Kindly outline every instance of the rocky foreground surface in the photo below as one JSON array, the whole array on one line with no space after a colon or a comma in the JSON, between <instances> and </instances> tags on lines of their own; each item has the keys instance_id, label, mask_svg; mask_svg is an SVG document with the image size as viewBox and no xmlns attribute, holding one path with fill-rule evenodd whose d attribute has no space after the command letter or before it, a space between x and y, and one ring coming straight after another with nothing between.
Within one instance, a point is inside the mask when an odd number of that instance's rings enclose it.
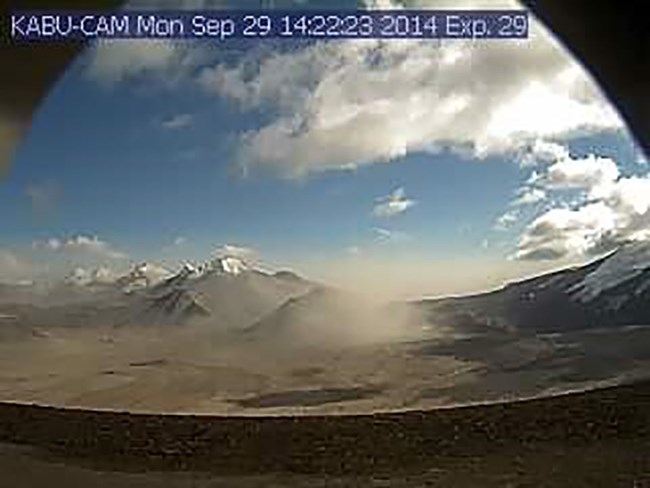
<instances>
[{"instance_id":1,"label":"rocky foreground surface","mask_svg":"<svg viewBox=\"0 0 650 488\"><path fill-rule=\"evenodd\" d=\"M235 417L131 414L117 412L78 410L0 403L0 443L36 447L34 456L51 463L80 466L93 472L152 473L163 471L204 473L200 476L218 476L234 482L244 476L290 477L275 486L309 486L318 486L315 480L338 480L334 486L650 486L650 382L519 402L392 414L295 417ZM26 480L35 473L25 473ZM376 485L378 479L387 483Z\"/></svg>"}]
</instances>

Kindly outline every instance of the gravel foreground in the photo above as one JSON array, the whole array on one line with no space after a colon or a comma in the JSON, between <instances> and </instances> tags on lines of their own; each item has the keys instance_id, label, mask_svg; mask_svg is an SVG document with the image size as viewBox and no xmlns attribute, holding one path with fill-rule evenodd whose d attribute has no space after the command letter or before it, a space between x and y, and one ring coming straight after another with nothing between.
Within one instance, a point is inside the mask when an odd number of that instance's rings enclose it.
<instances>
[{"instance_id":1,"label":"gravel foreground","mask_svg":"<svg viewBox=\"0 0 650 488\"><path fill-rule=\"evenodd\" d=\"M290 417L229 417L178 415L152 415L67 409L0 403L0 467L0 486L76 486L69 470L81 470L88 478L82 477L78 486L352 486L603 486L650 487L650 381L586 392L510 403L377 415ZM40 473L48 473L41 485L36 480Z\"/></svg>"}]
</instances>

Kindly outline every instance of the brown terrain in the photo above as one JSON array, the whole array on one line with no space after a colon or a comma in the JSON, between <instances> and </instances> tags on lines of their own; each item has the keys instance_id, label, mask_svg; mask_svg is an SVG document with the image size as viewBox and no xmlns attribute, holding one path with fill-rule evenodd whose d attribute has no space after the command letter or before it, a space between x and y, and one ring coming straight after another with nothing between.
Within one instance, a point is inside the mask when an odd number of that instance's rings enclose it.
<instances>
[{"instance_id":1,"label":"brown terrain","mask_svg":"<svg viewBox=\"0 0 650 488\"><path fill-rule=\"evenodd\" d=\"M650 486L650 381L579 393L516 402L423 411L367 415L279 417L177 415L154 415L56 408L6 403L0 404L0 468L3 474L0 486L73 486L74 481L86 486L225 486L294 486L406 486Z\"/></svg>"}]
</instances>

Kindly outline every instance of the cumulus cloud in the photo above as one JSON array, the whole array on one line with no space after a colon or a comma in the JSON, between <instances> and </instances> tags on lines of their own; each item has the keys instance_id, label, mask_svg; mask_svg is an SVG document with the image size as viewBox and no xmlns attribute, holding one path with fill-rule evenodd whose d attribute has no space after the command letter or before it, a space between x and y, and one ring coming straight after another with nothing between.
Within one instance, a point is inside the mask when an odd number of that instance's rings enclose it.
<instances>
[{"instance_id":1,"label":"cumulus cloud","mask_svg":"<svg viewBox=\"0 0 650 488\"><path fill-rule=\"evenodd\" d=\"M531 205L547 199L547 192L544 190L539 188L529 187L525 186L520 190L517 198L511 203L516 206Z\"/></svg>"},{"instance_id":2,"label":"cumulus cloud","mask_svg":"<svg viewBox=\"0 0 650 488\"><path fill-rule=\"evenodd\" d=\"M614 211L602 202L598 202L586 205L578 209L554 208L534 220L527 228L520 240L516 257L520 259L531 259L542 260L584 255L601 250L601 246L607 241L611 241L617 226L617 217Z\"/></svg>"},{"instance_id":3,"label":"cumulus cloud","mask_svg":"<svg viewBox=\"0 0 650 488\"><path fill-rule=\"evenodd\" d=\"M596 156L592 154L579 158L572 157L567 150L541 172L535 173L533 179L537 185L551 191L570 189L581 191L572 204L561 207L552 208L534 219L525 229L519 241L515 257L519 259L540 259L574 258L608 251L626 242L650 239L650 173L643 176L622 176L615 161L609 158Z\"/></svg>"},{"instance_id":4,"label":"cumulus cloud","mask_svg":"<svg viewBox=\"0 0 650 488\"><path fill-rule=\"evenodd\" d=\"M63 245L63 242L57 238L51 238L41 241L35 241L31 244L33 249L43 249L47 250L56 251L60 250Z\"/></svg>"},{"instance_id":5,"label":"cumulus cloud","mask_svg":"<svg viewBox=\"0 0 650 488\"><path fill-rule=\"evenodd\" d=\"M224 244L216 249L213 254L217 257L234 257L246 260L254 260L258 255L257 251L253 248L244 246L229 244Z\"/></svg>"},{"instance_id":6,"label":"cumulus cloud","mask_svg":"<svg viewBox=\"0 0 650 488\"><path fill-rule=\"evenodd\" d=\"M160 282L172 276L173 273L171 272L165 267L149 262L144 262L133 265L130 270L119 278L119 282L125 285L125 291L131 291L143 286L150 286Z\"/></svg>"},{"instance_id":7,"label":"cumulus cloud","mask_svg":"<svg viewBox=\"0 0 650 488\"><path fill-rule=\"evenodd\" d=\"M110 268L105 266L101 266L94 270L93 274L93 278L95 282L100 283L109 283L115 281L119 275L115 271Z\"/></svg>"},{"instance_id":8,"label":"cumulus cloud","mask_svg":"<svg viewBox=\"0 0 650 488\"><path fill-rule=\"evenodd\" d=\"M264 124L242 135L240 163L246 166L264 165L279 169L283 174L296 177L311 172L389 161L411 152L434 151L450 146L469 156L478 157L518 150L538 139L563 138L577 133L622 127L620 119L598 91L586 73L537 21L532 21L530 40L520 41L439 43L413 40L359 40L316 43L303 48L280 52L257 51L236 64L219 63L200 72L199 81L205 90L231 100L243 110L256 110L273 115ZM439 5L434 2L425 4L431 9Z\"/></svg>"},{"instance_id":9,"label":"cumulus cloud","mask_svg":"<svg viewBox=\"0 0 650 488\"><path fill-rule=\"evenodd\" d=\"M379 200L374 207L372 212L374 216L388 218L401 214L411 207L416 204L415 200L406 197L404 189L401 187L395 190L389 195L380 199Z\"/></svg>"},{"instance_id":10,"label":"cumulus cloud","mask_svg":"<svg viewBox=\"0 0 650 488\"><path fill-rule=\"evenodd\" d=\"M86 66L86 75L92 80L104 85L114 85L118 83L144 77L168 85L173 85L179 81L191 77L195 68L211 58L210 50L205 48L205 43L182 40L148 39L120 39L118 40L100 40L89 50ZM228 7L229 2L222 0L131 0L124 5L125 10L147 11L170 10L216 10Z\"/></svg>"},{"instance_id":11,"label":"cumulus cloud","mask_svg":"<svg viewBox=\"0 0 650 488\"><path fill-rule=\"evenodd\" d=\"M619 176L619 170L616 162L609 158L589 155L583 158L572 158L569 156L557 161L548 168L546 176L542 181L545 186L555 189L589 189L615 181Z\"/></svg>"},{"instance_id":12,"label":"cumulus cloud","mask_svg":"<svg viewBox=\"0 0 650 488\"><path fill-rule=\"evenodd\" d=\"M270 166L286 177L299 177L309 173L390 161L412 152L437 151L447 146L470 158L517 151L539 139L569 137L575 134L623 127L620 119L586 73L540 23L532 19L530 39L493 42L457 41L450 43L410 40L345 40L315 43L289 49L254 49L237 62L225 61L213 62L214 50L206 49L204 44L163 40L112 40L98 42L91 51L86 74L105 85L149 75L172 85L179 80L193 80L208 93L229 99L242 110L264 113L259 126L241 135L238 162L245 174L249 167ZM465 2L384 0L364 3L373 8L411 8L478 7L521 8L517 1L479 0ZM175 8L222 8L225 3L196 0L175 2ZM134 8L155 7L159 2L130 2Z\"/></svg>"},{"instance_id":13,"label":"cumulus cloud","mask_svg":"<svg viewBox=\"0 0 650 488\"><path fill-rule=\"evenodd\" d=\"M84 286L92 284L106 284L115 282L120 275L110 268L103 266L101 266L94 269L90 269L82 267L75 267L65 276L63 281L70 284Z\"/></svg>"},{"instance_id":14,"label":"cumulus cloud","mask_svg":"<svg viewBox=\"0 0 650 488\"><path fill-rule=\"evenodd\" d=\"M113 248L113 246L95 236L89 236L81 234L65 239L51 238L44 240L33 242L32 247L37 250L62 251L70 253L77 253L84 254L91 257L106 259L124 259L128 257L126 254Z\"/></svg>"},{"instance_id":15,"label":"cumulus cloud","mask_svg":"<svg viewBox=\"0 0 650 488\"><path fill-rule=\"evenodd\" d=\"M521 161L523 167L540 163L547 163L565 159L569 156L569 152L566 146L558 143L541 139L536 139L529 147Z\"/></svg>"},{"instance_id":16,"label":"cumulus cloud","mask_svg":"<svg viewBox=\"0 0 650 488\"><path fill-rule=\"evenodd\" d=\"M170 130L176 130L188 127L193 123L193 115L185 113L187 114L179 114L169 118L162 121L161 125L163 129Z\"/></svg>"},{"instance_id":17,"label":"cumulus cloud","mask_svg":"<svg viewBox=\"0 0 650 488\"><path fill-rule=\"evenodd\" d=\"M85 72L89 79L108 86L121 82L144 76L153 76L155 80L164 84L172 85L190 76L195 68L207 59L207 52L195 43L181 40L137 39L133 40L123 39L115 40L100 40L91 49L88 55Z\"/></svg>"},{"instance_id":18,"label":"cumulus cloud","mask_svg":"<svg viewBox=\"0 0 650 488\"><path fill-rule=\"evenodd\" d=\"M606 185L594 188L591 193L591 197L599 199L619 213L625 218L624 223L628 226L632 223L631 219L636 216L642 219L637 218L635 228L650 224L647 219L650 206L650 173L642 177L633 177L621 178L617 181Z\"/></svg>"},{"instance_id":19,"label":"cumulus cloud","mask_svg":"<svg viewBox=\"0 0 650 488\"><path fill-rule=\"evenodd\" d=\"M99 257L106 257L112 259L122 259L127 257L126 254L116 250L108 243L95 236L78 235L65 241L63 245L64 250L78 251L87 252L98 256Z\"/></svg>"},{"instance_id":20,"label":"cumulus cloud","mask_svg":"<svg viewBox=\"0 0 650 488\"><path fill-rule=\"evenodd\" d=\"M494 228L495 230L504 231L506 230L519 220L519 211L515 209L514 210L510 210L504 213L498 217L495 223Z\"/></svg>"},{"instance_id":21,"label":"cumulus cloud","mask_svg":"<svg viewBox=\"0 0 650 488\"><path fill-rule=\"evenodd\" d=\"M594 154L574 156L565 144L540 140L531 145L527 157L537 166L519 192L519 197L510 203L515 206L543 201L548 202L544 212L536 217L525 228L518 242L514 258L529 260L547 260L565 258L579 258L609 251L626 242L650 239L650 173L643 176L624 176L614 159ZM502 218L509 220L507 212Z\"/></svg>"}]
</instances>

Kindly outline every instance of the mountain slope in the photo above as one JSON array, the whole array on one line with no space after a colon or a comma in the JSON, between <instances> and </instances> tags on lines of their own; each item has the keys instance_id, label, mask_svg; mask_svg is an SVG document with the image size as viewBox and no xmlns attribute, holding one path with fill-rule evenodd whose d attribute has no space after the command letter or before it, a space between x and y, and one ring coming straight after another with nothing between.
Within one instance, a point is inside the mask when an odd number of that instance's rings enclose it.
<instances>
[{"instance_id":1,"label":"mountain slope","mask_svg":"<svg viewBox=\"0 0 650 488\"><path fill-rule=\"evenodd\" d=\"M97 281L92 273L79 272L39 293L25 287L5 286L0 297L0 314L11 316L13 325L45 327L51 326L140 325L184 324L198 322L208 323L223 329L235 329L248 326L289 299L307 292L314 284L289 272L280 272L274 275L252 269L238 257L224 257L196 265L187 264L176 274L168 274L161 268L146 263L135 266L129 273L111 281Z\"/></svg>"},{"instance_id":2,"label":"mountain slope","mask_svg":"<svg viewBox=\"0 0 650 488\"><path fill-rule=\"evenodd\" d=\"M145 324L203 322L217 325L223 329L240 329L248 326L289 299L307 293L313 287L310 282L285 275L271 275L248 267L234 258L216 260L199 266L186 265L180 272L155 286L139 294L132 316L126 322Z\"/></svg>"},{"instance_id":3,"label":"mountain slope","mask_svg":"<svg viewBox=\"0 0 650 488\"><path fill-rule=\"evenodd\" d=\"M650 324L650 247L644 244L629 244L610 254L584 266L566 269L508 285L496 291L472 296L421 301L417 304L424 310L430 322L467 330L483 330L487 327L508 330L526 329L544 331L640 324Z\"/></svg>"},{"instance_id":4,"label":"mountain slope","mask_svg":"<svg viewBox=\"0 0 650 488\"><path fill-rule=\"evenodd\" d=\"M250 340L279 344L287 344L296 343L323 346L378 343L409 338L419 331L420 321L415 309L405 304L396 304L376 303L350 292L328 287L320 286L303 295L289 299L274 311L268 314L245 331L246 337Z\"/></svg>"}]
</instances>

